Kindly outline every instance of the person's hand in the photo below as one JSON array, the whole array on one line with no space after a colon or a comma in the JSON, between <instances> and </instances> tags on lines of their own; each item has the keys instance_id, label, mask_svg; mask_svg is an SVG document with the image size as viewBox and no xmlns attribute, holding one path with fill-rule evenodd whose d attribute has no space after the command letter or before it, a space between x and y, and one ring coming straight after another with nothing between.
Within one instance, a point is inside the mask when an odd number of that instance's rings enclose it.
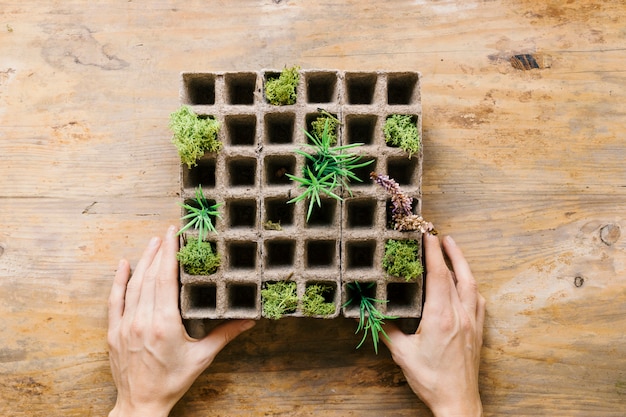
<instances>
[{"instance_id":1,"label":"person's hand","mask_svg":"<svg viewBox=\"0 0 626 417\"><path fill-rule=\"evenodd\" d=\"M164 239L153 238L144 252L131 278L129 263L125 260L120 261L114 280L109 299L109 319L108 340L112 373L117 390L117 401L109 416L148 416L153 417L166 416L195 380L211 363L220 350L231 340L254 325L254 320L235 320L221 324L202 340L193 339L188 336L183 325L178 306L179 293L177 252L178 240L175 234L175 228L171 225Z\"/></svg>"},{"instance_id":2,"label":"person's hand","mask_svg":"<svg viewBox=\"0 0 626 417\"><path fill-rule=\"evenodd\" d=\"M451 262L454 273L448 269L437 237L426 232L424 239L427 275L425 287L426 295L421 322L415 334L406 335L393 324L386 324L385 330L391 340L382 339L389 348L393 359L401 368L411 388L437 417L460 416L482 416L482 407L478 387L479 366L485 311L485 301L478 291L476 282L460 249L450 237L443 239L443 247Z\"/></svg>"}]
</instances>

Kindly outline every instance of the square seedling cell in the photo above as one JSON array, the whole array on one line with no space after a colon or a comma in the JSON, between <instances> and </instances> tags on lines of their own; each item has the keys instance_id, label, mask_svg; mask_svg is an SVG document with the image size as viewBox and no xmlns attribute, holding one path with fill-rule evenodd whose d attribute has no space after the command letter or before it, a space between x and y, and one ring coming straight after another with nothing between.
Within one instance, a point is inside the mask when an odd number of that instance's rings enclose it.
<instances>
[{"instance_id":1,"label":"square seedling cell","mask_svg":"<svg viewBox=\"0 0 626 417\"><path fill-rule=\"evenodd\" d=\"M366 145L370 145L374 142L376 129L377 117L376 115L346 115L346 136L348 144L359 143Z\"/></svg>"},{"instance_id":2,"label":"square seedling cell","mask_svg":"<svg viewBox=\"0 0 626 417\"><path fill-rule=\"evenodd\" d=\"M257 307L257 285L253 283L227 283L228 307L229 309L238 310L249 310L254 311Z\"/></svg>"},{"instance_id":3,"label":"square seedling cell","mask_svg":"<svg viewBox=\"0 0 626 417\"><path fill-rule=\"evenodd\" d=\"M377 159L371 156L363 155L359 162L360 163L364 163L370 161L374 161L369 164L352 170L355 176L361 181L351 180L349 185L351 188L354 187L371 186L373 183L370 177L370 173L377 170Z\"/></svg>"},{"instance_id":4,"label":"square seedling cell","mask_svg":"<svg viewBox=\"0 0 626 417\"><path fill-rule=\"evenodd\" d=\"M257 208L256 201L252 199L244 199L242 200L237 200L227 201L228 225L232 228L251 228L255 227L257 219Z\"/></svg>"},{"instance_id":5,"label":"square seedling cell","mask_svg":"<svg viewBox=\"0 0 626 417\"><path fill-rule=\"evenodd\" d=\"M265 241L265 249L266 267L270 268L290 266L294 264L295 250L295 241L289 240L276 239Z\"/></svg>"},{"instance_id":6,"label":"square seedling cell","mask_svg":"<svg viewBox=\"0 0 626 417\"><path fill-rule=\"evenodd\" d=\"M390 230L394 229L393 215L392 210L393 212L393 205L391 199L387 199L386 204L386 228ZM418 212L419 204L419 200L416 198L412 198L412 211L414 215Z\"/></svg>"},{"instance_id":7,"label":"square seedling cell","mask_svg":"<svg viewBox=\"0 0 626 417\"><path fill-rule=\"evenodd\" d=\"M334 102L335 97L337 74L334 72L313 72L311 73L307 73L305 78L308 103L325 103Z\"/></svg>"},{"instance_id":8,"label":"square seedling cell","mask_svg":"<svg viewBox=\"0 0 626 417\"><path fill-rule=\"evenodd\" d=\"M370 104L373 102L377 79L377 73L346 73L345 79L347 95L347 100L349 104Z\"/></svg>"},{"instance_id":9,"label":"square seedling cell","mask_svg":"<svg viewBox=\"0 0 626 417\"><path fill-rule=\"evenodd\" d=\"M345 302L350 304L344 305L346 316L355 317L359 317L360 301L362 297L366 297L376 299L377 284L373 282L358 282L360 290L356 288L356 282L350 282L345 284L344 290L345 292Z\"/></svg>"},{"instance_id":10,"label":"square seedling cell","mask_svg":"<svg viewBox=\"0 0 626 417\"><path fill-rule=\"evenodd\" d=\"M313 136L317 136L319 140L321 138L325 127L323 124L320 132L316 134L312 124L320 117L326 117L322 113L318 112L314 113L308 113L305 117L306 131ZM335 138L337 138L338 134L338 125L334 128ZM314 144L307 135L307 144ZM333 117L338 118L337 114L330 113ZM336 142L333 146L337 145ZM328 133L333 133L332 131Z\"/></svg>"},{"instance_id":11,"label":"square seedling cell","mask_svg":"<svg viewBox=\"0 0 626 417\"><path fill-rule=\"evenodd\" d=\"M201 185L203 189L210 188L214 188L216 184L216 162L215 158L206 159L204 158L197 161L197 165L189 169L185 164L182 168L183 172L183 178L182 180L184 188L194 188Z\"/></svg>"},{"instance_id":12,"label":"square seedling cell","mask_svg":"<svg viewBox=\"0 0 626 417\"><path fill-rule=\"evenodd\" d=\"M414 185L416 181L415 179L415 175L417 171L417 165L414 160L411 160L407 158L389 158L387 161L387 172L390 178L392 178L400 185Z\"/></svg>"},{"instance_id":13,"label":"square seedling cell","mask_svg":"<svg viewBox=\"0 0 626 417\"><path fill-rule=\"evenodd\" d=\"M183 74L183 83L184 95L183 102L187 104L196 105L211 105L215 104L215 74Z\"/></svg>"},{"instance_id":14,"label":"square seedling cell","mask_svg":"<svg viewBox=\"0 0 626 417\"><path fill-rule=\"evenodd\" d=\"M336 218L337 200L329 198L321 198L321 207L316 204L314 204L310 217L306 223L306 227L327 227L335 225ZM305 216L308 211L309 205L309 200L306 200Z\"/></svg>"},{"instance_id":15,"label":"square seedling cell","mask_svg":"<svg viewBox=\"0 0 626 417\"><path fill-rule=\"evenodd\" d=\"M294 139L295 113L268 113L265 117L265 143L272 144L286 144L293 143Z\"/></svg>"},{"instance_id":16,"label":"square seedling cell","mask_svg":"<svg viewBox=\"0 0 626 417\"><path fill-rule=\"evenodd\" d=\"M236 146L251 146L256 144L256 115L243 115L230 115L226 117L225 122L227 130L227 139L229 145Z\"/></svg>"},{"instance_id":17,"label":"square seedling cell","mask_svg":"<svg viewBox=\"0 0 626 417\"><path fill-rule=\"evenodd\" d=\"M399 313L403 311L411 310L421 305L422 302L421 297L420 285L416 283L387 283L387 310L388 314L394 314L394 310Z\"/></svg>"},{"instance_id":18,"label":"square seedling cell","mask_svg":"<svg viewBox=\"0 0 626 417\"><path fill-rule=\"evenodd\" d=\"M271 222L275 224L279 224L282 226L288 226L293 224L294 218L294 204L289 204L286 202L290 199L284 198L269 198L265 200L265 214L264 223Z\"/></svg>"},{"instance_id":19,"label":"square seedling cell","mask_svg":"<svg viewBox=\"0 0 626 417\"><path fill-rule=\"evenodd\" d=\"M387 88L387 100L389 105L405 105L412 104L419 100L418 74L414 73L391 73L388 75Z\"/></svg>"},{"instance_id":20,"label":"square seedling cell","mask_svg":"<svg viewBox=\"0 0 626 417\"><path fill-rule=\"evenodd\" d=\"M195 198L185 199L184 204L201 210L201 206ZM217 204L217 201L213 199L207 198L206 200L208 204L208 207L211 207ZM211 221L211 222L215 227L217 219L217 216L211 215L209 217ZM190 214L190 210L184 209L184 215ZM194 230L193 228L189 230ZM188 219L185 220L189 221Z\"/></svg>"},{"instance_id":21,"label":"square seedling cell","mask_svg":"<svg viewBox=\"0 0 626 417\"><path fill-rule=\"evenodd\" d=\"M217 289L215 284L203 284L201 285L189 285L185 286L186 295L189 302L188 306L190 310L198 309L214 311L216 309L217 297Z\"/></svg>"},{"instance_id":22,"label":"square seedling cell","mask_svg":"<svg viewBox=\"0 0 626 417\"><path fill-rule=\"evenodd\" d=\"M256 159L252 158L234 158L227 161L227 167L229 178L229 186L251 186L255 185L256 171Z\"/></svg>"},{"instance_id":23,"label":"square seedling cell","mask_svg":"<svg viewBox=\"0 0 626 417\"><path fill-rule=\"evenodd\" d=\"M376 248L376 240L367 240L365 241L354 241L346 242L346 265L347 269L372 268L374 264L374 256Z\"/></svg>"},{"instance_id":24,"label":"square seedling cell","mask_svg":"<svg viewBox=\"0 0 626 417\"><path fill-rule=\"evenodd\" d=\"M292 155L267 155L264 160L264 170L265 176L264 180L266 185L288 185L292 182L286 174L294 174L296 165L296 158Z\"/></svg>"},{"instance_id":25,"label":"square seedling cell","mask_svg":"<svg viewBox=\"0 0 626 417\"><path fill-rule=\"evenodd\" d=\"M250 105L254 104L254 93L256 85L256 73L230 73L225 75L225 81L227 93L228 103L235 105Z\"/></svg>"},{"instance_id":26,"label":"square seedling cell","mask_svg":"<svg viewBox=\"0 0 626 417\"><path fill-rule=\"evenodd\" d=\"M335 240L312 240L306 242L306 253L305 255L307 267L330 267L335 265L337 250L336 248L337 244Z\"/></svg>"},{"instance_id":27,"label":"square seedling cell","mask_svg":"<svg viewBox=\"0 0 626 417\"><path fill-rule=\"evenodd\" d=\"M255 242L237 241L231 241L226 244L229 262L228 267L231 269L253 269L256 267L257 251L257 246Z\"/></svg>"},{"instance_id":28,"label":"square seedling cell","mask_svg":"<svg viewBox=\"0 0 626 417\"><path fill-rule=\"evenodd\" d=\"M376 200L362 199L357 200L348 200L345 202L347 211L347 228L365 228L370 229L375 226L376 210L377 203Z\"/></svg>"},{"instance_id":29,"label":"square seedling cell","mask_svg":"<svg viewBox=\"0 0 626 417\"><path fill-rule=\"evenodd\" d=\"M410 116L411 121L411 125L412 124L417 127L418 121L418 116L416 115L403 114L402 116ZM398 148L398 146L391 143L385 141L387 146L390 147L394 148ZM391 118L394 114L389 114L385 119L385 125L387 122L387 120ZM419 133L419 128L418 131Z\"/></svg>"}]
</instances>

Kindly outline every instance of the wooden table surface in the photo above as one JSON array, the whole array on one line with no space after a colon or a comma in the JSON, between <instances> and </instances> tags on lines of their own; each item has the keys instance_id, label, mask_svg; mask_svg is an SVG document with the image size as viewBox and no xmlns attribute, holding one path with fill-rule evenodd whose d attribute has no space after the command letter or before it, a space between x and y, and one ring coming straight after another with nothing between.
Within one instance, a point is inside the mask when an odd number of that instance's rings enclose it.
<instances>
[{"instance_id":1,"label":"wooden table surface","mask_svg":"<svg viewBox=\"0 0 626 417\"><path fill-rule=\"evenodd\" d=\"M268 0L223 1L125 0L92 1L4 0L0 2L0 355L0 416L103 416L115 400L106 347L106 299L119 257L136 262L148 239L178 220L179 161L167 126L169 114L179 106L179 72L256 70L297 64L306 69L421 70L424 138L424 214L444 233L450 233L464 249L488 304L480 383L486 416L626 416L626 229L626 119L626 5L623 1L491 0L338 1ZM174 416L400 416L429 415L383 347L377 356L369 346L355 351L359 339L350 320L287 319L276 322L265 321L226 348L175 408ZM533 54L541 68L527 70L511 64L511 55Z\"/></svg>"}]
</instances>

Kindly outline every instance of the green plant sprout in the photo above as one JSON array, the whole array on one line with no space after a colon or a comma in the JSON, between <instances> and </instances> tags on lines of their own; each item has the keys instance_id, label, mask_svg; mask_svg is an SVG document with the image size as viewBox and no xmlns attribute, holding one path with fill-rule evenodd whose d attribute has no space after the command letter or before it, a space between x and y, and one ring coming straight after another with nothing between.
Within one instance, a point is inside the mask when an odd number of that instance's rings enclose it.
<instances>
[{"instance_id":1,"label":"green plant sprout","mask_svg":"<svg viewBox=\"0 0 626 417\"><path fill-rule=\"evenodd\" d=\"M307 287L304 295L302 299L302 305L303 313L307 316L328 316L334 314L336 310L335 303L326 301L324 295L333 292L333 286L322 284L314 284Z\"/></svg>"},{"instance_id":2,"label":"green plant sprout","mask_svg":"<svg viewBox=\"0 0 626 417\"><path fill-rule=\"evenodd\" d=\"M369 165L373 160L359 163L361 156L347 151L363 144L359 143L332 147L330 142L329 129L329 122L327 118L322 136L318 137L308 132L304 132L314 145L306 144L314 153L298 150L294 151L306 158L306 163L303 169L302 177L286 174L292 181L299 183L299 188L305 188L304 192L298 196L288 201L288 203L294 203L309 198L309 207L307 213L307 222L316 203L321 208L320 194L324 194L339 201L343 200L334 190L340 186L353 195L348 185L349 180L363 181L354 174L353 170Z\"/></svg>"},{"instance_id":3,"label":"green plant sprout","mask_svg":"<svg viewBox=\"0 0 626 417\"><path fill-rule=\"evenodd\" d=\"M170 115L170 120L169 127L173 132L172 143L176 146L182 163L186 164L190 168L197 165L197 160L203 156L206 152L217 152L221 149L222 145L218 138L218 134L220 129L220 123L215 119L210 117L204 118L197 115L191 110L189 106L181 106L181 108Z\"/></svg>"},{"instance_id":4,"label":"green plant sprout","mask_svg":"<svg viewBox=\"0 0 626 417\"><path fill-rule=\"evenodd\" d=\"M423 266L419 257L419 246L417 240L395 240L391 239L386 242L384 255L382 261L382 266L389 275L403 278L408 282L420 277L423 272Z\"/></svg>"},{"instance_id":5,"label":"green plant sprout","mask_svg":"<svg viewBox=\"0 0 626 417\"><path fill-rule=\"evenodd\" d=\"M297 290L297 284L293 281L280 281L273 283L266 283L264 288L261 290L261 294L263 303L263 312L264 316L270 319L277 320L281 318L285 314L291 313L295 311L298 303Z\"/></svg>"},{"instance_id":6,"label":"green plant sprout","mask_svg":"<svg viewBox=\"0 0 626 417\"><path fill-rule=\"evenodd\" d=\"M221 217L218 211L218 209L223 203L210 205L203 193L201 186L196 189L196 196L192 204L181 204L181 206L189 212L180 219L190 221L178 231L177 235L179 235L192 227L198 230L198 240L203 241L205 236L210 232L217 232L213 224L212 217Z\"/></svg>"},{"instance_id":7,"label":"green plant sprout","mask_svg":"<svg viewBox=\"0 0 626 417\"><path fill-rule=\"evenodd\" d=\"M338 119L334 116L328 112L322 109L317 110L322 114L311 122L311 126L312 134L318 138L323 136L326 123L328 123L328 129L329 141L330 145L335 145L337 142L337 126L340 124Z\"/></svg>"},{"instance_id":8,"label":"green plant sprout","mask_svg":"<svg viewBox=\"0 0 626 417\"><path fill-rule=\"evenodd\" d=\"M177 254L177 260L181 263L186 273L193 275L209 275L215 273L220 265L221 261L219 255L213 251L212 244L195 237L189 237L186 244L181 248Z\"/></svg>"},{"instance_id":9,"label":"green plant sprout","mask_svg":"<svg viewBox=\"0 0 626 417\"><path fill-rule=\"evenodd\" d=\"M386 142L394 146L397 146L409 154L409 160L414 153L418 153L420 149L421 143L419 132L410 115L406 115L394 114L387 118L384 125L383 130Z\"/></svg>"},{"instance_id":10,"label":"green plant sprout","mask_svg":"<svg viewBox=\"0 0 626 417\"><path fill-rule=\"evenodd\" d=\"M268 220L263 224L263 228L266 230L282 231L282 227L279 220L279 222L273 222L272 220Z\"/></svg>"},{"instance_id":11,"label":"green plant sprout","mask_svg":"<svg viewBox=\"0 0 626 417\"><path fill-rule=\"evenodd\" d=\"M390 341L390 339L383 329L384 320L397 319L397 316L389 316L382 313L375 306L376 303L387 303L387 300L381 300L373 298L367 295L366 291L374 286L376 283L371 283L364 288L356 281L346 285L355 294L342 306L345 307L353 303L359 303L359 321L355 335L361 331L364 332L363 338L357 346L357 349L361 347L367 338L369 332L371 335L376 355L378 352L379 334L381 333L386 339Z\"/></svg>"},{"instance_id":12,"label":"green plant sprout","mask_svg":"<svg viewBox=\"0 0 626 417\"><path fill-rule=\"evenodd\" d=\"M266 81L265 88L265 95L269 103L275 105L290 105L295 103L297 97L296 90L299 80L299 66L295 66L290 68L284 68L281 72L278 78L271 78Z\"/></svg>"}]
</instances>

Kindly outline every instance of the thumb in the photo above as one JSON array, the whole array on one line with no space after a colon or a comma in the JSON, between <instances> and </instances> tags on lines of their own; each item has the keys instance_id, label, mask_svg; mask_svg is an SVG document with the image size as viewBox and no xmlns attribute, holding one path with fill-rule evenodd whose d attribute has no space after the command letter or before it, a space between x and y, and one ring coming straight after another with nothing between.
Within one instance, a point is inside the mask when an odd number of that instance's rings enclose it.
<instances>
[{"instance_id":1,"label":"thumb","mask_svg":"<svg viewBox=\"0 0 626 417\"><path fill-rule=\"evenodd\" d=\"M231 320L220 324L216 327L204 338L197 342L196 346L199 355L203 356L208 362L206 366L210 365L215 357L228 343L247 330L248 330L255 326L256 322L253 320Z\"/></svg>"}]
</instances>

